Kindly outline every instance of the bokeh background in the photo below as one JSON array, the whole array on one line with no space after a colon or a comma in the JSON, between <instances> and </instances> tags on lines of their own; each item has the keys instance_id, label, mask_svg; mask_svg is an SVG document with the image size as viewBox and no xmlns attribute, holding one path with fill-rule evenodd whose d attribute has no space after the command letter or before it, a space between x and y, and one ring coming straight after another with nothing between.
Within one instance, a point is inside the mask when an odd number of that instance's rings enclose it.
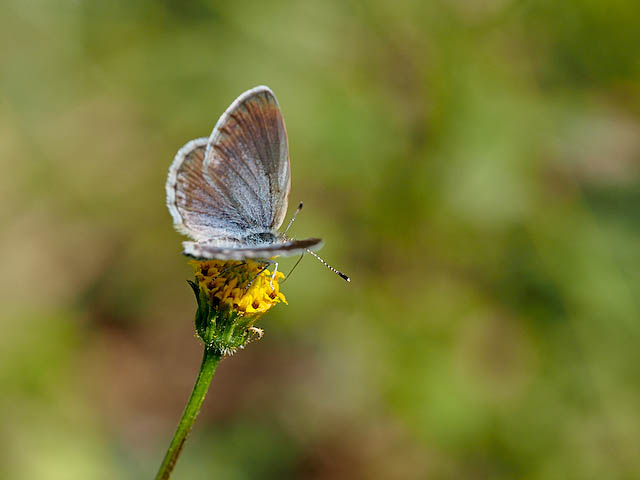
<instances>
[{"instance_id":1,"label":"bokeh background","mask_svg":"<svg viewBox=\"0 0 640 480\"><path fill-rule=\"evenodd\" d=\"M165 206L164 181L174 154L187 140L208 134L220 114L243 90L265 83L277 93L288 126L292 164L291 204L305 200L294 234L325 238L324 258L353 277L350 285L307 257L284 286L290 306L278 306L261 321L265 337L222 364L175 473L175 478L429 479L597 479L640 478L640 3L630 0L517 1L511 0L275 2L4 0L0 4L0 246L3 252L0 291L0 477L8 479L145 479L154 476L195 378L202 351L193 331L194 298L185 280L192 277Z\"/></svg>"}]
</instances>

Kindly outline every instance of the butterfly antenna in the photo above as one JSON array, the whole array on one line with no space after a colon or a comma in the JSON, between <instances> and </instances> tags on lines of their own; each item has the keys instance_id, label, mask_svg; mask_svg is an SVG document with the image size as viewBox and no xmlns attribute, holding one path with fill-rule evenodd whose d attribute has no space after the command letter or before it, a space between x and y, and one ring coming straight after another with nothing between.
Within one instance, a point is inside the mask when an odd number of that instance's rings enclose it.
<instances>
[{"instance_id":1,"label":"butterfly antenna","mask_svg":"<svg viewBox=\"0 0 640 480\"><path fill-rule=\"evenodd\" d=\"M294 222L298 214L301 210L303 207L303 202L301 201L298 206L292 217L287 226L284 232L285 235Z\"/></svg>"},{"instance_id":2,"label":"butterfly antenna","mask_svg":"<svg viewBox=\"0 0 640 480\"><path fill-rule=\"evenodd\" d=\"M315 253L309 249L305 249L308 253L312 255L317 259L326 267L333 272L345 280L345 281L350 282L350 277L339 271L331 266Z\"/></svg>"}]
</instances>

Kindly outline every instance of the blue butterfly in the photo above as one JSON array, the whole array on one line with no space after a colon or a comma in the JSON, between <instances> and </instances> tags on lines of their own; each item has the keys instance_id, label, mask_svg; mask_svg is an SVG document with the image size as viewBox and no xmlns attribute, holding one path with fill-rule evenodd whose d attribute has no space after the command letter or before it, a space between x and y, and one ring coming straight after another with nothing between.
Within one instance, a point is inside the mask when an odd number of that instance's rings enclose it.
<instances>
[{"instance_id":1,"label":"blue butterfly","mask_svg":"<svg viewBox=\"0 0 640 480\"><path fill-rule=\"evenodd\" d=\"M291 181L287 134L279 105L273 92L267 86L259 86L245 92L236 99L218 120L210 136L190 141L179 150L170 168L166 185L167 205L176 229L194 240L183 242L184 254L197 259L245 260L252 259L268 261L273 257L312 253L322 247L322 240L315 238L294 240L279 232L287 211ZM320 259L329 268L347 280L347 276L337 271Z\"/></svg>"}]
</instances>

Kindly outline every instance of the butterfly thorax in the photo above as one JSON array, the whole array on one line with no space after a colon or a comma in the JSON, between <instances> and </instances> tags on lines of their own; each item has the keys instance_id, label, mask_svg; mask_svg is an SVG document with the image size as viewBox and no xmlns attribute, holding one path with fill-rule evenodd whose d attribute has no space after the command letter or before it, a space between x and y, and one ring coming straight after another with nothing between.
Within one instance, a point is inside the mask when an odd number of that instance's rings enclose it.
<instances>
[{"instance_id":1,"label":"butterfly thorax","mask_svg":"<svg viewBox=\"0 0 640 480\"><path fill-rule=\"evenodd\" d=\"M272 244L278 242L280 239L280 237L272 232L268 231L265 232L255 233L248 235L242 239L245 244L252 245L257 245Z\"/></svg>"},{"instance_id":2,"label":"butterfly thorax","mask_svg":"<svg viewBox=\"0 0 640 480\"><path fill-rule=\"evenodd\" d=\"M256 232L250 233L244 236L230 236L226 237L220 236L207 239L201 239L197 242L201 245L205 245L216 248L257 248L276 244L287 241L287 238L282 234L275 232L265 231L263 232Z\"/></svg>"}]
</instances>

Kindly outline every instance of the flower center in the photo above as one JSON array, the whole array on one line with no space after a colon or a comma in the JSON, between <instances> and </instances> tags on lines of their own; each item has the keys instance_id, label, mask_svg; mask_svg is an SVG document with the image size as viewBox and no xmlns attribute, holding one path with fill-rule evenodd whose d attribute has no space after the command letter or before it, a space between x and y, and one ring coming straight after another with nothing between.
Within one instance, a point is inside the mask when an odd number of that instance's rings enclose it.
<instances>
[{"instance_id":1,"label":"flower center","mask_svg":"<svg viewBox=\"0 0 640 480\"><path fill-rule=\"evenodd\" d=\"M277 303L283 302L287 304L285 296L279 290L279 282L285 275L278 271L273 277L269 270L263 270L265 264L249 260L239 261L207 260L209 261L194 261L188 262L194 267L196 279L201 290L207 293L209 300L214 308L224 308L229 309L241 315L255 315L264 313Z\"/></svg>"}]
</instances>

